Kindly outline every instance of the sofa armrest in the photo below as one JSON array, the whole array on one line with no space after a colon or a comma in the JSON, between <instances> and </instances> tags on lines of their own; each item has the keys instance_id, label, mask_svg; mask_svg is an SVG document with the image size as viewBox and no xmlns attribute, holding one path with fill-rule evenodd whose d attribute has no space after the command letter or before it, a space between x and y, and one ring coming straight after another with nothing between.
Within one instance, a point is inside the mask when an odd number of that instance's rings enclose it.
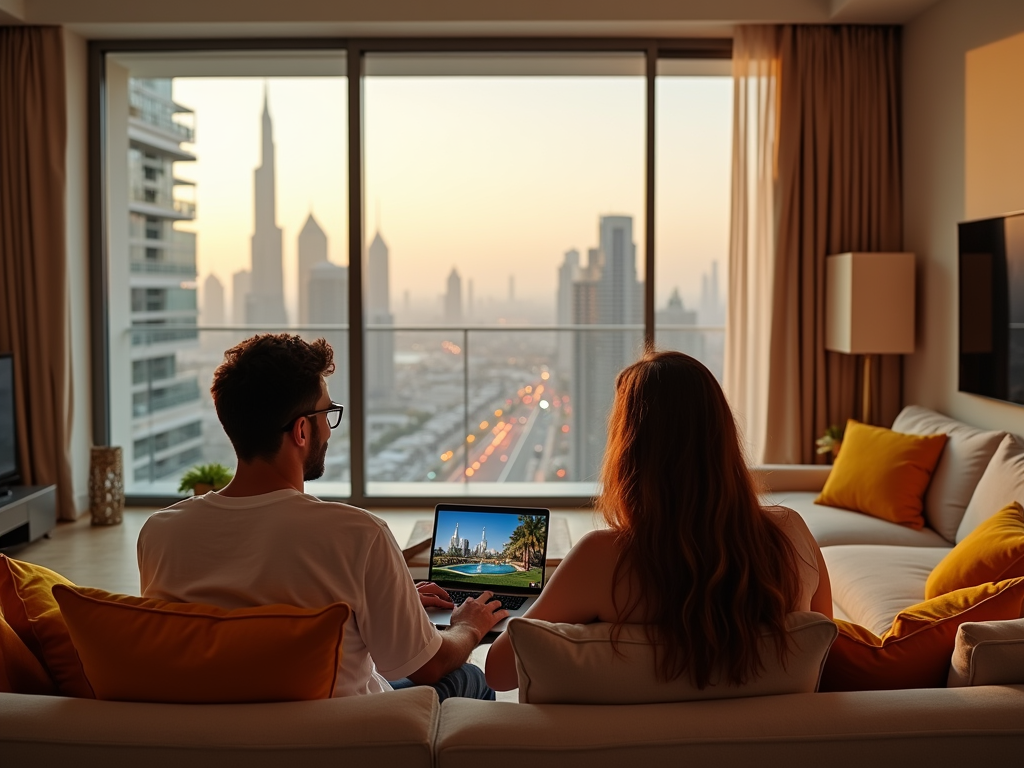
<instances>
[{"instance_id":1,"label":"sofa armrest","mask_svg":"<svg viewBox=\"0 0 1024 768\"><path fill-rule=\"evenodd\" d=\"M823 487L831 471L831 465L766 464L752 467L752 471L756 480L761 484L763 492L780 492L784 491L805 492L819 492Z\"/></svg>"}]
</instances>

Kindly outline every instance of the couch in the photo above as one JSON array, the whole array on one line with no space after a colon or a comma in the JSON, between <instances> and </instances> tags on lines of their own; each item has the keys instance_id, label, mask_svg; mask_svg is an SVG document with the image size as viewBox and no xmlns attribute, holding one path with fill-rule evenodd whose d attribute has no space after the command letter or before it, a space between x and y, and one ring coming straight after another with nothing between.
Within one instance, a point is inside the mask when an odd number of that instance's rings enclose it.
<instances>
[{"instance_id":1,"label":"couch","mask_svg":"<svg viewBox=\"0 0 1024 768\"><path fill-rule=\"evenodd\" d=\"M863 766L869 760L933 766L1004 760L1016 765L1024 751L1024 684L958 688L812 693L700 702L628 706L544 705L450 700L439 706L431 689L410 689L385 695L298 703L201 706L121 703L0 693L0 752L10 764L67 765L72 759L111 766L144 764L205 766L283 764L305 765L500 766L622 766L624 762L648 765L790 766L797 765ZM837 615L880 633L901 609L922 600L928 572L966 533L963 522L973 492L1004 435L986 433L927 410L910 407L893 426L898 430L926 434L945 430L951 435L926 497L926 527L917 531L856 513L812 504L830 471L828 466L775 466L758 468L770 501L798 509L821 544L830 571Z\"/></svg>"}]
</instances>

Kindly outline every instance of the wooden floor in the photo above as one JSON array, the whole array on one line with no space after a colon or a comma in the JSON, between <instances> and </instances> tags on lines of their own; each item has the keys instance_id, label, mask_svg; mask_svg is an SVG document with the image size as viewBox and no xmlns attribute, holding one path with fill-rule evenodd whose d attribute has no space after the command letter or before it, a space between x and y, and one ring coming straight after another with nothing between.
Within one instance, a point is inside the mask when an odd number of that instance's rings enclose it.
<instances>
[{"instance_id":1,"label":"wooden floor","mask_svg":"<svg viewBox=\"0 0 1024 768\"><path fill-rule=\"evenodd\" d=\"M74 523L59 523L49 537L8 552L11 557L41 565L59 573L78 585L96 587L112 592L135 595L141 593L136 554L136 545L139 532L154 509L134 508L125 510L122 524L108 527L92 526L87 515ZM400 544L405 546L418 520L431 516L431 510L374 510L375 514L386 521ZM597 516L591 511L552 512L552 518L563 518L568 525L570 545L599 524ZM484 666L488 645L482 645L475 650L470 660L480 666ZM517 701L517 691L498 693L499 700Z\"/></svg>"}]
</instances>

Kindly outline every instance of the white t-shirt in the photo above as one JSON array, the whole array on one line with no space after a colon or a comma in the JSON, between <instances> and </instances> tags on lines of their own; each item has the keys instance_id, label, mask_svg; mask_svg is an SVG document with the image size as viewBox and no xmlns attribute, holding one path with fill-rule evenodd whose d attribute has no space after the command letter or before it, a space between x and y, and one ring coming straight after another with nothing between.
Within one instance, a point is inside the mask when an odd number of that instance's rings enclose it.
<instances>
[{"instance_id":1,"label":"white t-shirt","mask_svg":"<svg viewBox=\"0 0 1024 768\"><path fill-rule=\"evenodd\" d=\"M210 604L228 609L274 604L316 608L343 601L353 610L344 630L342 661L334 696L338 697L391 690L386 681L406 677L432 658L442 643L440 634L427 618L399 548L386 523L367 512L341 503L329 502L289 489L251 497L225 497L215 493L188 499L150 517L139 535L138 556L143 596L173 601Z\"/></svg>"}]
</instances>

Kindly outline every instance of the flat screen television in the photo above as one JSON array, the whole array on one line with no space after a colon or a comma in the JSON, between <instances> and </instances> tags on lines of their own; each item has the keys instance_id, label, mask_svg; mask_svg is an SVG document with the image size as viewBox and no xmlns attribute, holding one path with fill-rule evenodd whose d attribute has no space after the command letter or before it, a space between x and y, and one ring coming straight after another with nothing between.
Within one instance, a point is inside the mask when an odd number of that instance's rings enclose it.
<instances>
[{"instance_id":1,"label":"flat screen television","mask_svg":"<svg viewBox=\"0 0 1024 768\"><path fill-rule=\"evenodd\" d=\"M1024 211L999 217L958 224L959 272L959 391L1024 405Z\"/></svg>"},{"instance_id":2,"label":"flat screen television","mask_svg":"<svg viewBox=\"0 0 1024 768\"><path fill-rule=\"evenodd\" d=\"M14 373L13 356L9 353L0 353L0 488L18 483L19 478L16 449L17 441L14 393Z\"/></svg>"}]
</instances>

